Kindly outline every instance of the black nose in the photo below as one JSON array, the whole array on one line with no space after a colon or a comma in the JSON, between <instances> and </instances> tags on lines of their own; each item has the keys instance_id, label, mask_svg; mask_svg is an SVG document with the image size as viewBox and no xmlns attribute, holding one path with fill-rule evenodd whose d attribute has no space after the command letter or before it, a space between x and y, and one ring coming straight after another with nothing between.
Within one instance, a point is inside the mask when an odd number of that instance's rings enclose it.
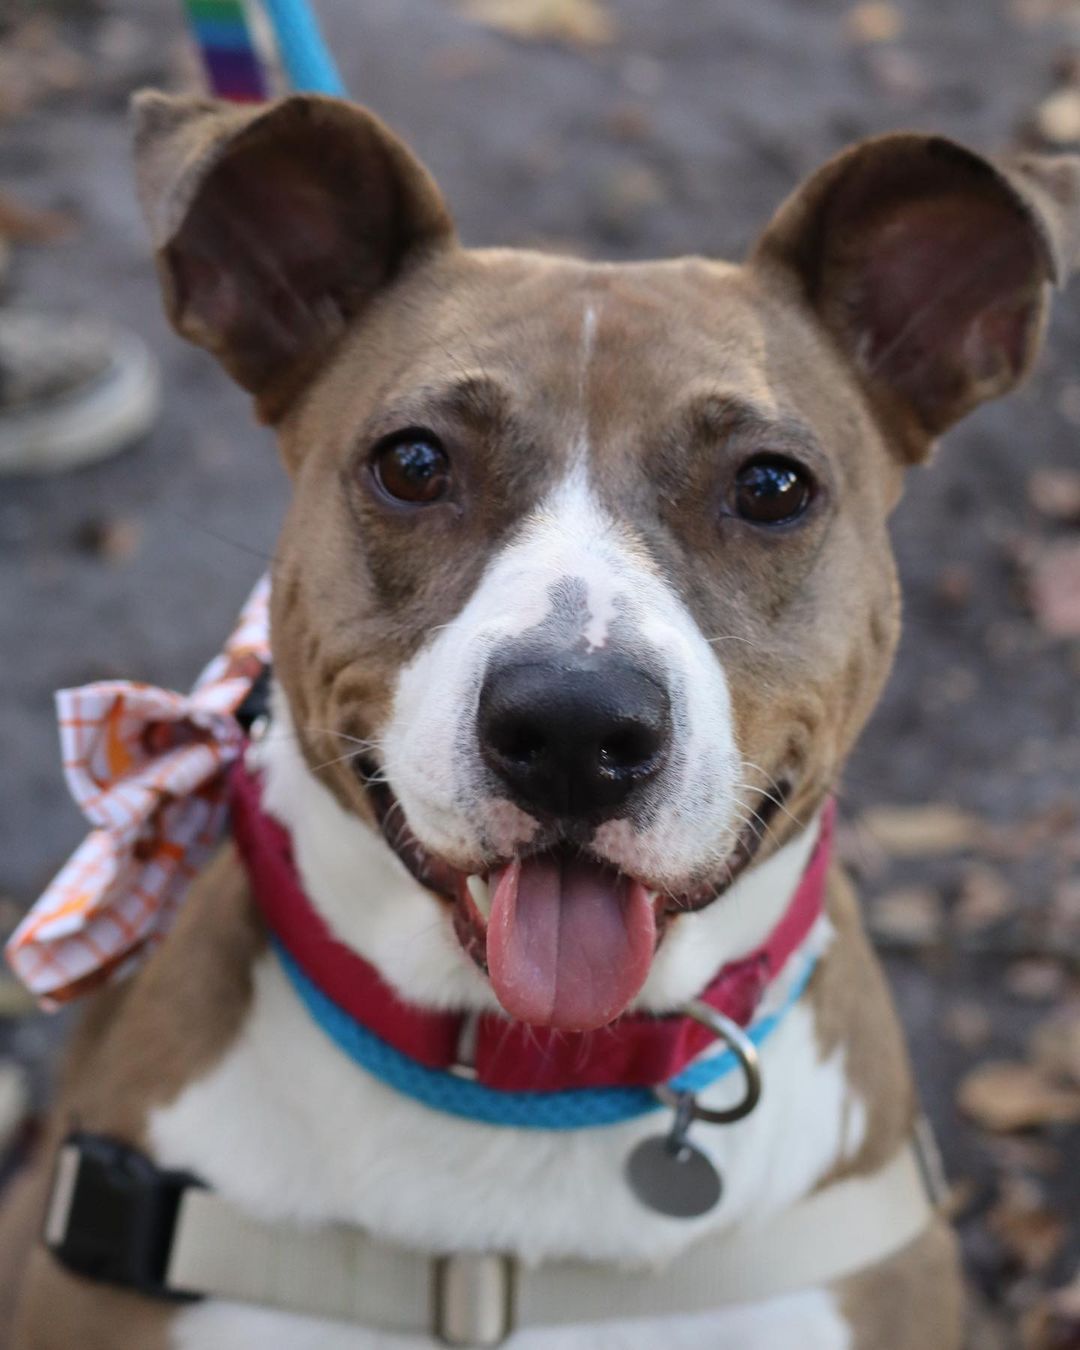
<instances>
[{"instance_id":1,"label":"black nose","mask_svg":"<svg viewBox=\"0 0 1080 1350\"><path fill-rule=\"evenodd\" d=\"M552 817L598 820L613 815L635 789L656 776L665 762L671 738L670 702L665 689L656 680L621 657L602 654L597 657L565 657L516 662L491 669L481 691L477 721L483 759L509 789L511 797L526 811Z\"/></svg>"}]
</instances>

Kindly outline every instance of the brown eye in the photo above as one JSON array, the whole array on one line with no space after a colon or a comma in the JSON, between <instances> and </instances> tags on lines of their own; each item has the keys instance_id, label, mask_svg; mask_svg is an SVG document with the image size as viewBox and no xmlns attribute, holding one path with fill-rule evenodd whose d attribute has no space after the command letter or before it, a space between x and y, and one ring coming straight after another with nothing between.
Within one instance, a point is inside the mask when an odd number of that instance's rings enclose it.
<instances>
[{"instance_id":1,"label":"brown eye","mask_svg":"<svg viewBox=\"0 0 1080 1350\"><path fill-rule=\"evenodd\" d=\"M377 483L388 496L398 501L420 505L431 504L444 498L449 492L451 480L449 458L436 437L430 433L418 430L410 430L395 435L377 447L372 460L372 470Z\"/></svg>"},{"instance_id":2,"label":"brown eye","mask_svg":"<svg viewBox=\"0 0 1080 1350\"><path fill-rule=\"evenodd\" d=\"M814 487L810 474L800 465L787 457L772 454L755 457L742 466L736 477L735 505L738 516L755 524L772 525L790 522L803 514L812 499Z\"/></svg>"}]
</instances>

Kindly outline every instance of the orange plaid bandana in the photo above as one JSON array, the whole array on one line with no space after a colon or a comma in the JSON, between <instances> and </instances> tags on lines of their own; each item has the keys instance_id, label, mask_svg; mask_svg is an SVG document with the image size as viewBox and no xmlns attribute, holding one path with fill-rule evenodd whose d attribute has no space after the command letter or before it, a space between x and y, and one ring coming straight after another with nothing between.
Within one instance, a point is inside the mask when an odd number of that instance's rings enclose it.
<instances>
[{"instance_id":1,"label":"orange plaid bandana","mask_svg":"<svg viewBox=\"0 0 1080 1350\"><path fill-rule=\"evenodd\" d=\"M94 827L9 940L6 953L14 972L48 1009L59 1007L113 976L125 973L169 930L188 885L219 840L226 821L225 768L242 754L246 737L233 715L269 659L268 619L269 577L263 577L252 592L223 651L205 668L188 696L127 681L105 681L56 694L64 772L73 797Z\"/></svg>"}]
</instances>

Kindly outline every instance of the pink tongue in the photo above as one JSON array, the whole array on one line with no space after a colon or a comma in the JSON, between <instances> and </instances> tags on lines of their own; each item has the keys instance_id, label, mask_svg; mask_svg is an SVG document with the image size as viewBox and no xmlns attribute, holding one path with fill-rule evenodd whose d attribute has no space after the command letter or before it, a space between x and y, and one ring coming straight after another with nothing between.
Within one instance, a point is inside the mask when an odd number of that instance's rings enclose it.
<instances>
[{"instance_id":1,"label":"pink tongue","mask_svg":"<svg viewBox=\"0 0 1080 1350\"><path fill-rule=\"evenodd\" d=\"M645 982L655 949L656 927L653 903L643 885L586 859L548 856L515 861L491 874L492 904L487 931L487 962L492 985L503 1008L516 1020L565 1030L584 1031L607 1025L623 1011Z\"/></svg>"}]
</instances>

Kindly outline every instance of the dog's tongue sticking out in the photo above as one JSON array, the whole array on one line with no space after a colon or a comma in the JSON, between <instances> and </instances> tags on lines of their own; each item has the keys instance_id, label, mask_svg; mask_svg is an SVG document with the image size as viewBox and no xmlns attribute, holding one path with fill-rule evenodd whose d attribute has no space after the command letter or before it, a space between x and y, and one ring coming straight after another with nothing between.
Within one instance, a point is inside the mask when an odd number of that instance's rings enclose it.
<instances>
[{"instance_id":1,"label":"dog's tongue sticking out","mask_svg":"<svg viewBox=\"0 0 1080 1350\"><path fill-rule=\"evenodd\" d=\"M515 861L491 874L492 902L487 931L487 964L492 985L503 1008L516 1020L565 1030L586 1031L606 1025L622 1012L644 984L657 942L653 900L641 884L587 859L546 855Z\"/></svg>"}]
</instances>

